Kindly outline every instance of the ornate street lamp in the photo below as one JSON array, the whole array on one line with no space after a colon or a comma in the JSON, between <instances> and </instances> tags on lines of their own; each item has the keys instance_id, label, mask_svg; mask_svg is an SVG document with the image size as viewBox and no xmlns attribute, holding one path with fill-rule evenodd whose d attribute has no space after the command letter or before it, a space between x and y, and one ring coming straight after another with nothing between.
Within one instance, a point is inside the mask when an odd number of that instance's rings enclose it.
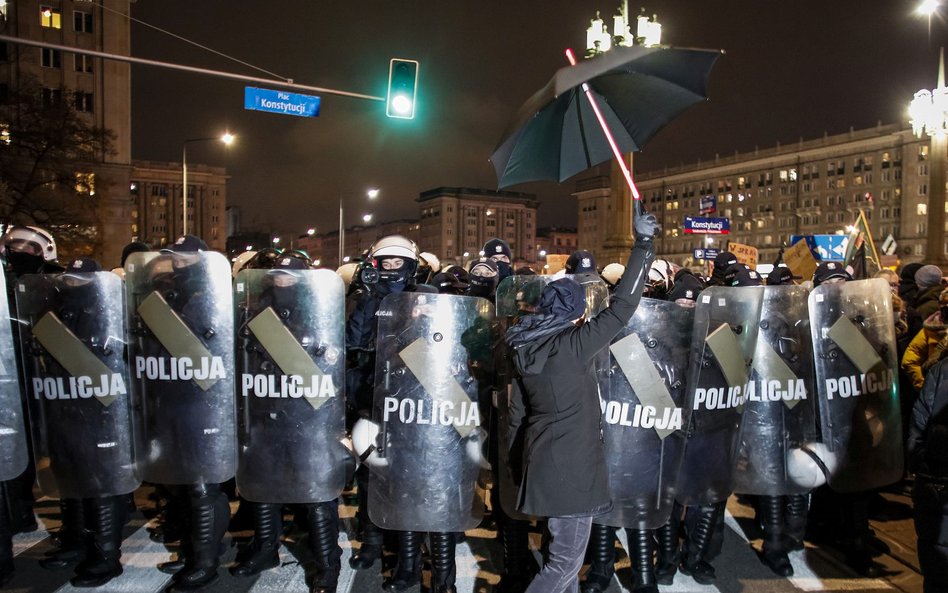
<instances>
[{"instance_id":1,"label":"ornate street lamp","mask_svg":"<svg viewBox=\"0 0 948 593\"><path fill-rule=\"evenodd\" d=\"M911 125L916 136L920 138L927 134L930 138L929 194L927 214L928 226L925 261L942 267L947 263L945 256L945 213L946 191L946 166L948 159L948 89L945 85L944 66L944 56L942 50L939 63L938 83L934 90L923 89L916 92L908 110Z\"/></svg>"}]
</instances>

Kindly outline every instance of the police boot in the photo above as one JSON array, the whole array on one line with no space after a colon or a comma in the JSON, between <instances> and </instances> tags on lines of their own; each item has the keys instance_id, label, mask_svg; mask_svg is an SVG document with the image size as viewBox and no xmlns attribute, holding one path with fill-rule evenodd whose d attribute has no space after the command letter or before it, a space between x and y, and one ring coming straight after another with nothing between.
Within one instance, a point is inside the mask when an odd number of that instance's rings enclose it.
<instances>
[{"instance_id":1,"label":"police boot","mask_svg":"<svg viewBox=\"0 0 948 593\"><path fill-rule=\"evenodd\" d=\"M615 539L615 528L594 523L591 529L588 547L588 553L590 560L590 567L585 580L582 584L581 589L582 593L601 593L608 588L614 575Z\"/></svg>"},{"instance_id":2,"label":"police boot","mask_svg":"<svg viewBox=\"0 0 948 593\"><path fill-rule=\"evenodd\" d=\"M361 531L361 547L353 553L349 561L350 568L357 570L369 569L382 556L383 536L382 531L372 522L367 513L368 503L368 497L367 493L368 485L367 469L363 466L356 471L355 478L358 484L357 497L358 506L356 515Z\"/></svg>"},{"instance_id":3,"label":"police boot","mask_svg":"<svg viewBox=\"0 0 948 593\"><path fill-rule=\"evenodd\" d=\"M679 522L674 516L665 524L654 531L658 546L656 564L654 571L657 583L663 585L673 585L674 576L677 572L679 559Z\"/></svg>"},{"instance_id":4,"label":"police boot","mask_svg":"<svg viewBox=\"0 0 948 593\"><path fill-rule=\"evenodd\" d=\"M808 496L804 494L800 495L790 495L785 497L786 501L785 512L785 527L786 543L788 551L802 550L804 547L804 536L806 528L808 504Z\"/></svg>"},{"instance_id":5,"label":"police boot","mask_svg":"<svg viewBox=\"0 0 948 593\"><path fill-rule=\"evenodd\" d=\"M777 576L788 577L793 575L793 569L789 560L783 536L784 529L783 516L784 502L782 496L760 496L758 501L760 518L763 528L763 543L761 555L761 559Z\"/></svg>"},{"instance_id":6,"label":"police boot","mask_svg":"<svg viewBox=\"0 0 948 593\"><path fill-rule=\"evenodd\" d=\"M121 574L123 570L120 560L121 552L122 528L124 524L124 501L116 497L109 496L85 500L85 506L87 533L87 559L79 564L76 569L76 576L69 580L74 587L97 587L103 585Z\"/></svg>"},{"instance_id":7,"label":"police boot","mask_svg":"<svg viewBox=\"0 0 948 593\"><path fill-rule=\"evenodd\" d=\"M383 589L390 591L403 591L420 583L421 567L420 542L423 534L419 532L404 531L398 533L399 547L397 564L392 577L383 583Z\"/></svg>"},{"instance_id":8,"label":"police boot","mask_svg":"<svg viewBox=\"0 0 948 593\"><path fill-rule=\"evenodd\" d=\"M529 567L534 563L529 546L529 524L524 521L499 516L500 532L503 546L504 562L504 570L497 588L498 593L523 593L529 585L533 575Z\"/></svg>"},{"instance_id":9,"label":"police boot","mask_svg":"<svg viewBox=\"0 0 948 593\"><path fill-rule=\"evenodd\" d=\"M4 504L0 504L0 588L11 579L14 573L13 539L13 531L10 519ZM0 497L5 498L5 492L0 488Z\"/></svg>"},{"instance_id":10,"label":"police boot","mask_svg":"<svg viewBox=\"0 0 948 593\"><path fill-rule=\"evenodd\" d=\"M438 593L456 592L455 584L456 578L456 535L452 533L438 532L431 532L430 536L432 572L431 579L431 590Z\"/></svg>"},{"instance_id":11,"label":"police boot","mask_svg":"<svg viewBox=\"0 0 948 593\"><path fill-rule=\"evenodd\" d=\"M80 561L85 558L86 549L83 537L84 515L82 501L78 499L61 499L60 505L62 525L58 533L59 547L46 553L46 557L40 560L40 565L47 569L59 569Z\"/></svg>"},{"instance_id":12,"label":"police boot","mask_svg":"<svg viewBox=\"0 0 948 593\"><path fill-rule=\"evenodd\" d=\"M716 575L713 567L707 562L703 558L713 533L718 515L718 504L699 506L699 514L692 527L688 531L680 565L679 567L682 573L690 576L697 582L701 584L711 584L714 580Z\"/></svg>"},{"instance_id":13,"label":"police boot","mask_svg":"<svg viewBox=\"0 0 948 593\"><path fill-rule=\"evenodd\" d=\"M233 576L244 577L255 575L264 570L276 567L280 564L279 554L282 506L277 503L253 503L243 500L240 504L252 506L254 533L252 540L241 553L237 564L229 570Z\"/></svg>"},{"instance_id":14,"label":"police boot","mask_svg":"<svg viewBox=\"0 0 948 593\"><path fill-rule=\"evenodd\" d=\"M328 502L308 505L307 521L309 530L309 545L315 559L316 567L316 573L312 588L310 593L335 593L341 566L341 557L342 551L338 543L339 529L338 500Z\"/></svg>"},{"instance_id":15,"label":"police boot","mask_svg":"<svg viewBox=\"0 0 948 593\"><path fill-rule=\"evenodd\" d=\"M31 461L28 467L20 476L0 483L0 488L4 490L6 507L10 514L11 528L14 534L21 533L35 532L38 528L34 511L34 500L32 492L32 487L35 480L35 469Z\"/></svg>"},{"instance_id":16,"label":"police boot","mask_svg":"<svg viewBox=\"0 0 948 593\"><path fill-rule=\"evenodd\" d=\"M632 567L636 573L632 589L633 593L658 593L655 571L655 567L653 563L653 543L651 530L636 530L628 529L627 533L629 542Z\"/></svg>"},{"instance_id":17,"label":"police boot","mask_svg":"<svg viewBox=\"0 0 948 593\"><path fill-rule=\"evenodd\" d=\"M225 533L229 517L229 505L226 497L219 489L218 484L203 484L192 488L191 495L191 538L193 549L193 556L186 557L186 565L182 570L174 575L171 591L192 591L217 581L220 558L220 543Z\"/></svg>"}]
</instances>

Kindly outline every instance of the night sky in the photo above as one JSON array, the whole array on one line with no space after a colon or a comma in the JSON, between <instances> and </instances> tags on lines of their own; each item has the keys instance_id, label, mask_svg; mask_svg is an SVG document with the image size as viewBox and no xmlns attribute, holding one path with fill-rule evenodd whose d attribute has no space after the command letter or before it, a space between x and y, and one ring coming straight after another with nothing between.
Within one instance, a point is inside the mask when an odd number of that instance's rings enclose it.
<instances>
[{"instance_id":1,"label":"night sky","mask_svg":"<svg viewBox=\"0 0 948 593\"><path fill-rule=\"evenodd\" d=\"M183 139L216 135L226 128L240 136L230 149L210 143L188 145L188 160L226 167L230 175L229 203L242 207L244 227L290 234L314 226L321 232L337 228L339 193L349 191L346 225L356 224L360 212L374 211L377 220L417 217L417 194L440 185L496 189L496 177L488 158L519 106L566 62L562 51L569 46L581 54L589 21L599 9L610 24L618 3L607 0L498 1L428 0L319 2L311 0L252 2L229 0L139 0L131 5L131 16L300 83L384 96L390 57L412 58L421 61L417 117L411 121L387 119L383 103L324 95L319 118L303 118L243 110L243 83L145 66L133 65L133 157L180 162ZM636 158L635 169L641 171L786 143L882 124L907 124L906 108L916 89L935 87L939 46L948 41L948 23L935 16L929 39L927 19L913 14L918 0L653 0L646 4L632 0L631 12L643 5L663 24L663 44L726 50L712 72L708 103L697 105L660 132ZM131 55L264 77L260 73L133 22ZM575 226L576 206L569 194L574 183L533 183L508 189L537 193L540 224ZM372 185L383 189L379 200L370 206L361 193Z\"/></svg>"}]
</instances>

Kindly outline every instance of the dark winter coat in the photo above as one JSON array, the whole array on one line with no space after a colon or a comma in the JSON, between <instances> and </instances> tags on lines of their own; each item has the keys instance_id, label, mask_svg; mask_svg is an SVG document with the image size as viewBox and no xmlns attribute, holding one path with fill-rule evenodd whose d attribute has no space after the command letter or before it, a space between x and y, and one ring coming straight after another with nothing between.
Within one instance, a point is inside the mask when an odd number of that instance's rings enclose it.
<instances>
[{"instance_id":1,"label":"dark winter coat","mask_svg":"<svg viewBox=\"0 0 948 593\"><path fill-rule=\"evenodd\" d=\"M948 451L948 359L938 362L926 375L925 384L914 406L908 441L909 467L917 473L913 491L913 512L918 539L917 551L924 580L924 591L948 591L948 511Z\"/></svg>"},{"instance_id":2,"label":"dark winter coat","mask_svg":"<svg viewBox=\"0 0 948 593\"><path fill-rule=\"evenodd\" d=\"M609 307L581 326L541 314L525 315L519 324L507 331L507 343L514 348L514 360L519 376L514 379L510 405L511 463L522 460L521 480L517 506L526 514L547 517L594 514L608 510L611 504L607 481L607 472L601 428L599 394L593 360L626 324L633 314L641 297L645 275L654 256L650 247L640 242L632 252L626 266L626 271L613 296Z\"/></svg>"},{"instance_id":3,"label":"dark winter coat","mask_svg":"<svg viewBox=\"0 0 948 593\"><path fill-rule=\"evenodd\" d=\"M936 364L925 377L925 384L914 406L907 444L909 467L919 475L941 480L948 484L948 358Z\"/></svg>"}]
</instances>

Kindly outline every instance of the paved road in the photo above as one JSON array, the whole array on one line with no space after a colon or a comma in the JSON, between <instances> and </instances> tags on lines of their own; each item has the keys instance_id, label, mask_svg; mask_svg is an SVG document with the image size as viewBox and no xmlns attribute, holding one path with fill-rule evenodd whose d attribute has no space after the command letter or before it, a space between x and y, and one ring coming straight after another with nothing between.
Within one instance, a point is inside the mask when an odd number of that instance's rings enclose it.
<instances>
[{"instance_id":1,"label":"paved road","mask_svg":"<svg viewBox=\"0 0 948 593\"><path fill-rule=\"evenodd\" d=\"M810 547L790 555L796 576L786 579L777 577L761 564L755 552L760 546L759 533L752 519L752 511L732 498L728 506L726 537L723 554L714 561L719 580L712 586L702 586L680 573L672 586L661 588L664 593L788 593L804 591L851 592L890 592L922 593L921 579L918 573L908 498L900 494L887 494L888 506L873 526L879 538L888 545L889 551L876 558L890 572L885 578L871 579L857 577L841 563L837 551ZM36 505L41 527L37 532L15 537L16 575L4 590L19 592L59 592L82 591L68 585L71 570L49 571L40 568L37 562L52 545L47 532L58 528L58 504L44 498ZM170 577L156 570L155 565L171 557L169 548L149 540L144 516L137 512L126 528L123 549L124 574L107 585L91 591L115 593L156 593L168 586ZM306 593L312 569L305 545L297 545L298 533L290 532L281 551L282 566L254 578L237 580L222 569L219 581L204 591L208 593ZM492 592L499 578L497 568L501 560L501 550L491 529L478 529L468 532L466 541L458 547L458 589L459 593ZM340 593L381 591L382 577L378 569L356 572L350 570L346 561L352 549L347 533L351 530L352 507L345 503L342 508L343 530L339 540L343 548L343 570L338 589ZM628 558L621 552L617 575L608 593L626 592L632 589ZM229 545L224 561L231 563L237 550ZM538 533L533 544L540 544ZM139 504L148 504L143 497Z\"/></svg>"}]
</instances>

